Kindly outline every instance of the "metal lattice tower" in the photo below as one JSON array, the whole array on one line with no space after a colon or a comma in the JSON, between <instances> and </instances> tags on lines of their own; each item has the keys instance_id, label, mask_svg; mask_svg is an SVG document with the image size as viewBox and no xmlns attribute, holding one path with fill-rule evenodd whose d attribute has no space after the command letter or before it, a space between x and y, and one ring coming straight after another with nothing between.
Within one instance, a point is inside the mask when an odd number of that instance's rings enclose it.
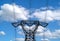
<instances>
[{"instance_id":1,"label":"metal lattice tower","mask_svg":"<svg viewBox=\"0 0 60 41\"><path fill-rule=\"evenodd\" d=\"M35 32L38 27L39 24L38 23L40 22L36 21L24 21L22 25L22 28L25 34L25 41L36 41L35 38ZM24 26L26 23L30 28L30 26L35 25L34 29L30 29L28 30L24 29ZM24 25L23 25L23 24L24 24Z\"/></svg>"},{"instance_id":2,"label":"metal lattice tower","mask_svg":"<svg viewBox=\"0 0 60 41\"><path fill-rule=\"evenodd\" d=\"M45 17L44 21L45 22L34 21L28 20L24 20L17 22L12 23L12 24L14 27L18 27L19 25L23 27L22 28L25 34L25 41L36 41L35 38L35 34L37 29L39 25L45 27L49 24L48 23L44 23L46 22L47 11L45 15L44 19ZM25 27L26 23L30 28L30 26L35 25L34 30L28 29L30 30L26 30ZM15 13L14 2L15 4L14 0L12 1L13 3L13 9L14 15L14 19L16 19ZM33 0L29 0L29 9L31 9L31 2ZM30 10L29 14L31 14L31 10ZM46 4L47 5L48 5L48 0ZM42 37L45 38L45 36ZM49 6L47 6L47 7L48 7Z\"/></svg>"},{"instance_id":3,"label":"metal lattice tower","mask_svg":"<svg viewBox=\"0 0 60 41\"><path fill-rule=\"evenodd\" d=\"M23 20L19 22L15 22L11 24L15 27L16 27L20 25L21 25L25 35L25 41L36 41L35 38L35 34L37 29L39 25L45 27L49 24L48 23L36 21L27 20ZM33 25L34 25L36 26L32 29L25 29L25 25L28 25L29 27Z\"/></svg>"}]
</instances>

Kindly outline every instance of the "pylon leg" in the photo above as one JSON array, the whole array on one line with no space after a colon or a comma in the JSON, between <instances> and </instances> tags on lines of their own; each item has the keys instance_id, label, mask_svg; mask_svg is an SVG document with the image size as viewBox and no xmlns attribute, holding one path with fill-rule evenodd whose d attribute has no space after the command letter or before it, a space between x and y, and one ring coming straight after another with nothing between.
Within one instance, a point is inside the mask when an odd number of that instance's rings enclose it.
<instances>
[{"instance_id":1,"label":"pylon leg","mask_svg":"<svg viewBox=\"0 0 60 41\"><path fill-rule=\"evenodd\" d=\"M35 34L33 33L26 33L25 37L25 41L35 41Z\"/></svg>"}]
</instances>

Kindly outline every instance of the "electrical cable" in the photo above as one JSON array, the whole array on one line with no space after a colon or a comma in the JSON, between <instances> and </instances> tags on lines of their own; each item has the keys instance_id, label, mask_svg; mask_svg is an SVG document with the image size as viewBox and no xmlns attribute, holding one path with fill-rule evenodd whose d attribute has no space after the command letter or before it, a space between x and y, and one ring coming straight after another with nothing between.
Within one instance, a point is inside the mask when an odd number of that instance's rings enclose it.
<instances>
[{"instance_id":1,"label":"electrical cable","mask_svg":"<svg viewBox=\"0 0 60 41\"><path fill-rule=\"evenodd\" d=\"M15 12L15 8L14 7L15 3L14 5L14 0L13 1L13 8L14 20L16 19ZM31 10L31 0L29 0L29 10ZM45 16L45 20L44 20L46 23L47 12L46 10ZM15 29L15 39L16 37L16 27ZM47 6L48 8L48 0L46 4ZM44 34L43 37L45 40L45 36ZM31 14L31 11L28 13ZM45 30L44 29L44 33L45 35ZM48 10L48 9L47 8L47 10Z\"/></svg>"},{"instance_id":2,"label":"electrical cable","mask_svg":"<svg viewBox=\"0 0 60 41\"><path fill-rule=\"evenodd\" d=\"M16 17L15 14L15 4L14 0L12 0L13 12L13 19L14 17L13 21L15 22ZM14 29L15 30L14 37L15 35L14 41L16 41L16 26Z\"/></svg>"},{"instance_id":3,"label":"electrical cable","mask_svg":"<svg viewBox=\"0 0 60 41\"><path fill-rule=\"evenodd\" d=\"M45 23L47 19L47 15L48 5L48 0L46 0L46 11L45 15L44 19L45 17L44 21ZM43 41L46 41L46 37L45 34L47 33L44 33L48 30L46 29L48 28L44 27L43 34Z\"/></svg>"}]
</instances>

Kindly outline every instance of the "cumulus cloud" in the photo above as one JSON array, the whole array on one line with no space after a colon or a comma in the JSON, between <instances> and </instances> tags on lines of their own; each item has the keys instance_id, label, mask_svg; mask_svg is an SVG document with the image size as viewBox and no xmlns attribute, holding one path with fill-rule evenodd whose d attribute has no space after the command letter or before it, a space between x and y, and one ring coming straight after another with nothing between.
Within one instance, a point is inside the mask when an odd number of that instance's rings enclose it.
<instances>
[{"instance_id":1,"label":"cumulus cloud","mask_svg":"<svg viewBox=\"0 0 60 41\"><path fill-rule=\"evenodd\" d=\"M57 29L53 31L50 30L41 26L39 26L36 32L36 36L40 36L40 37L44 36L50 39L51 39L54 38L52 39L60 38L60 29ZM22 31L18 31L18 34L23 35L24 35L24 32ZM21 30L21 27L20 28Z\"/></svg>"},{"instance_id":2,"label":"cumulus cloud","mask_svg":"<svg viewBox=\"0 0 60 41\"><path fill-rule=\"evenodd\" d=\"M60 20L60 13L59 15L60 11L60 10L53 10L47 9L49 10L36 10L32 15L32 17L34 17L40 20L41 21L49 22L55 20Z\"/></svg>"},{"instance_id":3,"label":"cumulus cloud","mask_svg":"<svg viewBox=\"0 0 60 41\"><path fill-rule=\"evenodd\" d=\"M45 41L49 41L49 39L57 39L57 38L60 38L60 29L56 29L57 30L51 31L51 30L49 30L48 28L44 28L44 27L40 26L38 28L35 35L40 37L43 37L43 36L46 37L44 39L41 39L43 41L45 40ZM24 32L23 31L18 31L18 34L20 34L20 35L24 35ZM20 28L22 28L20 27ZM46 39L45 39L46 38Z\"/></svg>"},{"instance_id":4,"label":"cumulus cloud","mask_svg":"<svg viewBox=\"0 0 60 41\"><path fill-rule=\"evenodd\" d=\"M26 39L22 38L17 38L10 40L11 41L24 41Z\"/></svg>"},{"instance_id":5,"label":"cumulus cloud","mask_svg":"<svg viewBox=\"0 0 60 41\"><path fill-rule=\"evenodd\" d=\"M16 38L16 41L24 41L24 38Z\"/></svg>"},{"instance_id":6,"label":"cumulus cloud","mask_svg":"<svg viewBox=\"0 0 60 41\"><path fill-rule=\"evenodd\" d=\"M0 35L5 35L6 33L4 31L0 31Z\"/></svg>"},{"instance_id":7,"label":"cumulus cloud","mask_svg":"<svg viewBox=\"0 0 60 41\"><path fill-rule=\"evenodd\" d=\"M41 26L39 26L37 30L37 33L39 33L43 32L43 30L47 29Z\"/></svg>"},{"instance_id":8,"label":"cumulus cloud","mask_svg":"<svg viewBox=\"0 0 60 41\"><path fill-rule=\"evenodd\" d=\"M44 36L50 39L53 39L60 38L60 28L59 30L51 31L48 29L49 30L44 29L47 31L43 32L38 32L40 33L36 35L40 36Z\"/></svg>"},{"instance_id":9,"label":"cumulus cloud","mask_svg":"<svg viewBox=\"0 0 60 41\"><path fill-rule=\"evenodd\" d=\"M41 26L39 26L35 34L37 36L42 37L46 37L40 40L43 41L49 41L49 39L55 39L60 38L60 29L55 29L57 30L52 31L47 28L45 28ZM19 26L18 29L17 33L21 35L24 35L24 33L21 26ZM33 25L32 28L34 27ZM21 32L21 30L22 30L22 31Z\"/></svg>"},{"instance_id":10,"label":"cumulus cloud","mask_svg":"<svg viewBox=\"0 0 60 41\"><path fill-rule=\"evenodd\" d=\"M1 6L1 10L0 10L0 19L5 20L5 21L10 21L10 22L17 21L17 20L28 20L29 18L32 18L33 19L33 18L40 21L45 21L45 22L49 22L54 20L60 20L60 9L58 9L57 10L55 9L55 10L51 10L52 9L44 10L45 8L42 8L43 10L39 9L34 10L34 12L31 15L29 14L29 10L26 9L27 9L21 6L18 6L19 5L5 4ZM60 38L60 29L59 30L56 30L54 32L52 32L49 29L45 32L45 36L49 38ZM38 34L39 36L43 36L43 31L46 30L44 27L39 26L37 31L37 33L40 33ZM2 34L5 35L5 33L3 31L2 32L0 32L0 34ZM54 9L51 6L50 8ZM21 27L19 27L21 29ZM46 15L46 16L45 16ZM46 17L46 18L45 17ZM32 28L32 27L31 27ZM19 33L19 32L18 32ZM19 39L18 40L19 40Z\"/></svg>"},{"instance_id":11,"label":"cumulus cloud","mask_svg":"<svg viewBox=\"0 0 60 41\"><path fill-rule=\"evenodd\" d=\"M21 6L8 4L5 4L1 6L0 15L0 19L7 21L14 21L24 19L22 20L27 20L28 19L27 14L28 16L28 10L25 8Z\"/></svg>"},{"instance_id":12,"label":"cumulus cloud","mask_svg":"<svg viewBox=\"0 0 60 41\"><path fill-rule=\"evenodd\" d=\"M45 38L46 39L41 39L41 41L49 41L49 39Z\"/></svg>"},{"instance_id":13,"label":"cumulus cloud","mask_svg":"<svg viewBox=\"0 0 60 41\"><path fill-rule=\"evenodd\" d=\"M56 9L55 10L51 10L54 9L53 7L49 7L49 9L47 9L47 7L43 7L39 9L35 9L34 12L31 15L29 14L29 9L27 9L21 6L19 6L15 4L13 5L12 4L4 4L1 6L1 10L0 10L0 19L2 19L2 20L6 20L6 21L28 20L29 18L32 18L33 21L33 18L37 20L40 20L40 21L46 21L46 22L49 22L54 20L60 20L60 14L59 13L60 13L60 10L59 9L56 10ZM14 13L16 13L14 14ZM47 15L45 16L45 15ZM14 18L14 17L16 17ZM47 9L47 10L46 10ZM45 18L46 17L46 18Z\"/></svg>"}]
</instances>

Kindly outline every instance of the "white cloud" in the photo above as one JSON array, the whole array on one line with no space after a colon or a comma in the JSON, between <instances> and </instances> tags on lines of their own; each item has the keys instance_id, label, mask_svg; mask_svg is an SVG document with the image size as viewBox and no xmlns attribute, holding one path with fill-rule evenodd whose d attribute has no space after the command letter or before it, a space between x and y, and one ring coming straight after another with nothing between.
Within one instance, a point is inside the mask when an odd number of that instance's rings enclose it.
<instances>
[{"instance_id":1,"label":"white cloud","mask_svg":"<svg viewBox=\"0 0 60 41\"><path fill-rule=\"evenodd\" d=\"M44 29L47 31L43 32L39 32L37 35L42 37L43 36L48 37L46 38L53 39L60 38L60 28L59 30L51 31L48 29L49 30Z\"/></svg>"},{"instance_id":2,"label":"white cloud","mask_svg":"<svg viewBox=\"0 0 60 41\"><path fill-rule=\"evenodd\" d=\"M0 18L4 20L9 21L22 20L20 19L27 20L28 19L27 15L29 14L27 9L21 6L8 4L5 4L1 6L0 14ZM14 12L15 14L15 20L14 17ZM14 10L13 11L13 9L14 9Z\"/></svg>"},{"instance_id":3,"label":"white cloud","mask_svg":"<svg viewBox=\"0 0 60 41\"><path fill-rule=\"evenodd\" d=\"M0 35L5 35L6 33L4 31L0 31Z\"/></svg>"},{"instance_id":4,"label":"white cloud","mask_svg":"<svg viewBox=\"0 0 60 41\"><path fill-rule=\"evenodd\" d=\"M14 39L9 40L11 41L24 41L26 39L24 38L16 38Z\"/></svg>"},{"instance_id":5,"label":"white cloud","mask_svg":"<svg viewBox=\"0 0 60 41\"><path fill-rule=\"evenodd\" d=\"M55 29L57 30L52 31L47 28L45 28L41 26L39 26L37 30L36 35L37 36L43 37L45 34L45 38L46 37L50 39L60 38L60 29ZM24 35L24 32L19 30L21 30L22 27L20 27L20 29L18 29L17 33L21 35ZM32 28L34 27L33 25ZM45 31L44 32L44 30L45 30Z\"/></svg>"},{"instance_id":6,"label":"white cloud","mask_svg":"<svg viewBox=\"0 0 60 41\"><path fill-rule=\"evenodd\" d=\"M48 8L47 7L43 7L39 9L34 10L34 11L30 16L29 14L29 10L28 10L25 8L21 6L8 4L5 4L1 6L0 15L0 19L2 19L8 21L13 21L22 20L20 19L25 20L26 20L30 18L37 18L38 20L43 21L49 22L55 20L60 20L60 10L59 9L55 10L51 10L55 8L51 7L48 7L51 9L45 10L44 9ZM15 20L14 18L14 14L15 12ZM46 16L46 21L45 18L45 14ZM42 8L43 10L41 10ZM14 8L14 11L13 10ZM32 19L32 20L33 20L34 19Z\"/></svg>"},{"instance_id":7,"label":"white cloud","mask_svg":"<svg viewBox=\"0 0 60 41\"><path fill-rule=\"evenodd\" d=\"M55 39L60 38L60 29L55 29L57 30L52 31L47 28L45 28L41 26L39 26L36 33L36 36L43 37L43 36L46 37L40 40L43 41L51 41L48 39ZM22 31L20 31L16 32L21 35L24 35L24 32ZM20 29L21 30L22 29L21 25L20 27L19 25ZM17 40L18 41L20 41L19 37ZM32 28L34 27L33 25ZM21 40L23 41L23 39ZM45 31L44 32L44 30L45 30Z\"/></svg>"},{"instance_id":8,"label":"white cloud","mask_svg":"<svg viewBox=\"0 0 60 41\"><path fill-rule=\"evenodd\" d=\"M47 6L49 7L41 7L40 10L48 10L46 9L51 10L55 9L51 6Z\"/></svg>"},{"instance_id":9,"label":"white cloud","mask_svg":"<svg viewBox=\"0 0 60 41\"><path fill-rule=\"evenodd\" d=\"M49 22L55 20L60 20L60 13L59 15L60 11L59 9L57 10L53 10L47 9L49 10L35 10L35 12L31 15L33 16L32 19L34 17L40 20L40 21L44 21ZM43 9L44 9L44 8L43 7ZM46 17L46 18L45 19L45 17Z\"/></svg>"},{"instance_id":10,"label":"white cloud","mask_svg":"<svg viewBox=\"0 0 60 41\"><path fill-rule=\"evenodd\" d=\"M16 41L24 41L24 38L16 38Z\"/></svg>"},{"instance_id":11,"label":"white cloud","mask_svg":"<svg viewBox=\"0 0 60 41\"><path fill-rule=\"evenodd\" d=\"M0 19L8 21L14 21L24 19L25 20L29 19L29 17L33 18L37 18L38 20L43 21L45 20L45 13L46 15L46 22L49 22L55 20L60 20L60 9L54 10L49 9L47 10L43 10L41 11L40 9L36 9L35 12L30 15L29 14L29 10L28 10L25 8L21 6L15 5L14 4L15 12L15 16L16 16L14 20L14 16L13 5L9 4L5 4L1 6L0 15ZM59 38L60 36L60 30L56 30L53 32L52 33L49 29L45 32L45 36L49 38ZM42 36L43 36L43 30L45 30L45 28L44 28L40 26L39 25L37 32L38 33L40 33L37 35ZM0 32L0 34L6 35L5 34L2 30L2 32ZM22 29L21 26L20 29ZM41 8L44 9L46 8ZM22 32L17 32L20 33ZM51 6L51 8L52 8L52 7ZM31 28L32 28L32 27L31 26Z\"/></svg>"},{"instance_id":12,"label":"white cloud","mask_svg":"<svg viewBox=\"0 0 60 41\"><path fill-rule=\"evenodd\" d=\"M45 30L46 29L41 26L39 26L37 30L37 33L42 33L44 29Z\"/></svg>"},{"instance_id":13,"label":"white cloud","mask_svg":"<svg viewBox=\"0 0 60 41\"><path fill-rule=\"evenodd\" d=\"M55 20L60 20L60 9L55 10L51 10L55 8L51 7L50 6L48 10L45 10L47 7L44 7L39 9L35 9L33 13L30 15L29 14L29 10L28 10L25 8L21 6L9 4L5 4L1 6L0 15L0 19L2 19L8 21L13 21L22 20L20 19L25 20L26 20L30 18L36 18L41 21L45 21L45 13L46 15L46 22L49 22ZM15 12L15 20L14 18L14 14ZM42 8L43 10L41 10ZM14 11L13 10L14 8Z\"/></svg>"},{"instance_id":14,"label":"white cloud","mask_svg":"<svg viewBox=\"0 0 60 41\"><path fill-rule=\"evenodd\" d=\"M52 33L54 33L53 36L54 34L57 39L57 37L60 38L60 29L56 30L55 29L55 32Z\"/></svg>"},{"instance_id":15,"label":"white cloud","mask_svg":"<svg viewBox=\"0 0 60 41\"><path fill-rule=\"evenodd\" d=\"M46 39L41 39L41 41L49 41L49 39L45 38Z\"/></svg>"}]
</instances>

